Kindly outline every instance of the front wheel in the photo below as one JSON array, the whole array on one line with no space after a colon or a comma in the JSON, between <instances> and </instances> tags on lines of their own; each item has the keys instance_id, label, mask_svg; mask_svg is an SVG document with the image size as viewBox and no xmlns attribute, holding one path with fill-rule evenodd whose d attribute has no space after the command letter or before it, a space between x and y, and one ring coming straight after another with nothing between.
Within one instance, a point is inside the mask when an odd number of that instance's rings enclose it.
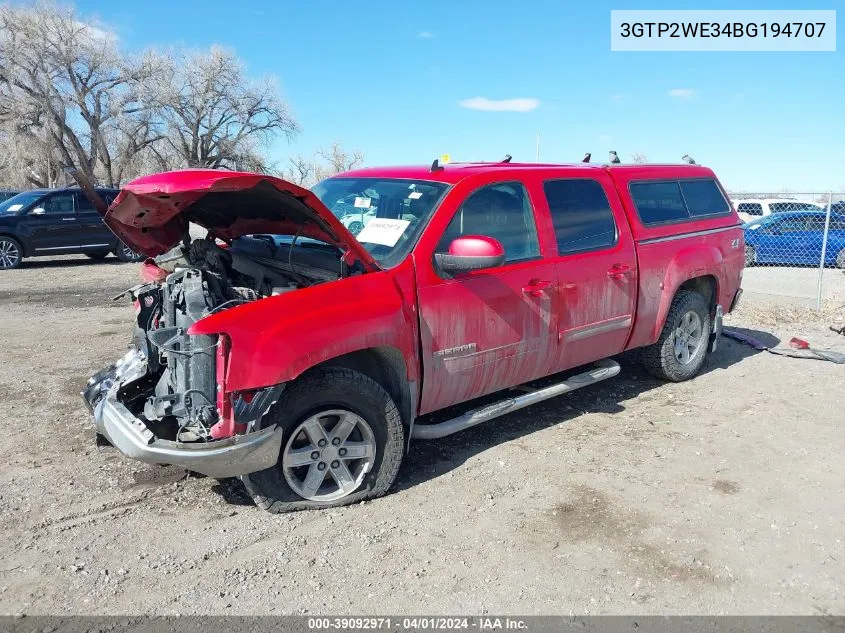
<instances>
[{"instance_id":1,"label":"front wheel","mask_svg":"<svg viewBox=\"0 0 845 633\"><path fill-rule=\"evenodd\" d=\"M701 368L705 360L710 334L710 309L705 299L698 291L682 290L675 295L659 339L656 343L641 350L644 367L656 377L673 382L685 381L695 376Z\"/></svg>"},{"instance_id":2,"label":"front wheel","mask_svg":"<svg viewBox=\"0 0 845 633\"><path fill-rule=\"evenodd\" d=\"M277 425L285 431L279 462L271 468L244 476L242 480L256 504L266 510L278 513L309 508L324 508L350 504L385 494L396 478L403 454L404 433L400 415L395 403L379 384L361 373L344 368L327 368L307 374L290 386L262 421L262 426Z\"/></svg>"},{"instance_id":3,"label":"front wheel","mask_svg":"<svg viewBox=\"0 0 845 633\"><path fill-rule=\"evenodd\" d=\"M119 242L114 252L119 260L126 263L138 262L144 259L143 255L137 253L121 242Z\"/></svg>"}]
</instances>

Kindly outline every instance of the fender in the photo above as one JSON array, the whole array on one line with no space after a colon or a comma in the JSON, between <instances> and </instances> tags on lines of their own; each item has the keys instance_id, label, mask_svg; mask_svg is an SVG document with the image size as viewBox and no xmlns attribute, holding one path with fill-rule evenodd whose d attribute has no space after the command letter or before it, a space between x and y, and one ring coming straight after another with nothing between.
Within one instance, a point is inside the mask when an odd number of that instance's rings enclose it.
<instances>
[{"instance_id":1,"label":"fender","mask_svg":"<svg viewBox=\"0 0 845 633\"><path fill-rule=\"evenodd\" d=\"M662 291L652 333L652 341L656 341L660 335L676 292L683 283L691 279L708 275L714 276L717 281L717 286L714 299L718 299L718 280L724 279L724 263L722 253L712 245L697 245L684 248L678 251L670 261L667 267L661 283Z\"/></svg>"},{"instance_id":2,"label":"fender","mask_svg":"<svg viewBox=\"0 0 845 633\"><path fill-rule=\"evenodd\" d=\"M673 299L679 287L688 280L706 275L713 275L717 280L717 293L726 278L724 274L725 264L721 251L714 245L700 243L683 247L671 254L668 264L660 265L666 256L662 250L666 247L663 243L638 244L638 259L640 266L640 287L638 295L635 326L626 349L631 349L652 344L658 340Z\"/></svg>"},{"instance_id":3,"label":"fender","mask_svg":"<svg viewBox=\"0 0 845 633\"><path fill-rule=\"evenodd\" d=\"M405 361L408 381L418 380L419 371L416 348L416 326L414 293L402 270L392 269L347 278L266 298L213 314L196 322L189 330L189 334L224 334L230 339L224 391L229 392L265 387L292 380L311 367L335 357L373 347L391 346L400 350Z\"/></svg>"}]
</instances>

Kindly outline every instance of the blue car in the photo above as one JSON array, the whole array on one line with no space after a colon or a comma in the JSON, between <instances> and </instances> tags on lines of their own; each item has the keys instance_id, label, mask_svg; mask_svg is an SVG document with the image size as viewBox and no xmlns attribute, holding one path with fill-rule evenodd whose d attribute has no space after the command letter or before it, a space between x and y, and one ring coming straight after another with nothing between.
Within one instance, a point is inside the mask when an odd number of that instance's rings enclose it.
<instances>
[{"instance_id":1,"label":"blue car","mask_svg":"<svg viewBox=\"0 0 845 633\"><path fill-rule=\"evenodd\" d=\"M746 267L757 264L804 265L819 265L821 257L826 217L826 212L801 211L776 213L751 221L743 225L745 240L745 257ZM825 257L825 266L834 266L845 269L845 215L831 213Z\"/></svg>"}]
</instances>

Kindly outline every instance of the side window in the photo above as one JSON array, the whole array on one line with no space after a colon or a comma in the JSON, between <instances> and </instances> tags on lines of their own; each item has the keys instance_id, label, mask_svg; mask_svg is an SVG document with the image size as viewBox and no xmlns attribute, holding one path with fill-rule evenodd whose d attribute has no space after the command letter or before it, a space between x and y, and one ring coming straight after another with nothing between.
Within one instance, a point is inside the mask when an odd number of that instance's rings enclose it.
<instances>
[{"instance_id":1,"label":"side window","mask_svg":"<svg viewBox=\"0 0 845 633\"><path fill-rule=\"evenodd\" d=\"M452 241L459 237L469 235L484 235L498 240L504 246L507 262L529 259L539 256L539 248L534 217L527 192L521 183L509 182L489 185L474 192L465 200L452 219L437 247L436 252L446 254Z\"/></svg>"},{"instance_id":2,"label":"side window","mask_svg":"<svg viewBox=\"0 0 845 633\"><path fill-rule=\"evenodd\" d=\"M47 214L64 214L66 215L74 213L74 194L69 192L67 193L61 193L50 196L44 200L40 205L44 209Z\"/></svg>"},{"instance_id":3,"label":"side window","mask_svg":"<svg viewBox=\"0 0 845 633\"><path fill-rule=\"evenodd\" d=\"M777 225L778 230L782 233L787 233L804 231L806 226L806 218L802 217L793 217L782 220Z\"/></svg>"},{"instance_id":4,"label":"side window","mask_svg":"<svg viewBox=\"0 0 845 633\"><path fill-rule=\"evenodd\" d=\"M794 206L794 203L784 202L778 202L774 203L770 203L769 208L772 213L777 213L800 210Z\"/></svg>"},{"instance_id":5,"label":"side window","mask_svg":"<svg viewBox=\"0 0 845 633\"><path fill-rule=\"evenodd\" d=\"M559 254L574 253L604 248L615 244L617 235L615 221L606 195L600 183L594 180L583 179L547 181L544 185L544 192L551 212Z\"/></svg>"},{"instance_id":6,"label":"side window","mask_svg":"<svg viewBox=\"0 0 845 633\"><path fill-rule=\"evenodd\" d=\"M78 212L87 212L95 210L93 206L90 202L85 194L81 192L78 192L74 194L76 198L76 207Z\"/></svg>"},{"instance_id":7,"label":"side window","mask_svg":"<svg viewBox=\"0 0 845 633\"><path fill-rule=\"evenodd\" d=\"M677 221L690 218L682 195L679 183L675 180L665 182L643 182L630 184L630 192L641 220L645 225Z\"/></svg>"},{"instance_id":8,"label":"side window","mask_svg":"<svg viewBox=\"0 0 845 633\"><path fill-rule=\"evenodd\" d=\"M807 217L805 230L812 231L824 231L826 220L825 215L811 215ZM831 226L833 223L831 220Z\"/></svg>"},{"instance_id":9,"label":"side window","mask_svg":"<svg viewBox=\"0 0 845 633\"><path fill-rule=\"evenodd\" d=\"M740 203L737 208L737 211L740 212L745 213L751 216L762 216L763 214L762 205L759 203Z\"/></svg>"},{"instance_id":10,"label":"side window","mask_svg":"<svg viewBox=\"0 0 845 633\"><path fill-rule=\"evenodd\" d=\"M680 181L680 188L690 216L695 217L712 215L727 214L730 210L728 203L714 180L705 178L701 179Z\"/></svg>"}]
</instances>

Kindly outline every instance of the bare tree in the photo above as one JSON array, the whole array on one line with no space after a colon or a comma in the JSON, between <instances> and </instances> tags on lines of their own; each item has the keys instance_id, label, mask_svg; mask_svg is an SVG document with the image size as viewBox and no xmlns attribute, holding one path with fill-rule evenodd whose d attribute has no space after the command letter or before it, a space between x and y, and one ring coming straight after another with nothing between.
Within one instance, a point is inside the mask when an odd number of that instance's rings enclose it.
<instances>
[{"instance_id":1,"label":"bare tree","mask_svg":"<svg viewBox=\"0 0 845 633\"><path fill-rule=\"evenodd\" d=\"M316 151L314 157L310 159L300 154L293 156L289 158L289 166L280 173L281 177L301 186L309 187L324 179L362 166L364 162L364 154L358 150L347 151L337 141L327 148L321 148Z\"/></svg>"},{"instance_id":2,"label":"bare tree","mask_svg":"<svg viewBox=\"0 0 845 633\"><path fill-rule=\"evenodd\" d=\"M166 71L147 85L167 130L166 140L171 154L178 156L183 167L231 168L265 171L266 164L259 150L281 133L289 137L293 136L299 128L285 101L281 98L274 78L251 82L246 78L243 64L233 51L214 46L208 52L174 53L165 58Z\"/></svg>"},{"instance_id":3,"label":"bare tree","mask_svg":"<svg viewBox=\"0 0 845 633\"><path fill-rule=\"evenodd\" d=\"M313 185L316 181L316 177L315 173L317 166L315 161L307 159L301 155L296 155L289 158L289 167L282 171L282 177L295 184L306 187Z\"/></svg>"},{"instance_id":4,"label":"bare tree","mask_svg":"<svg viewBox=\"0 0 845 633\"><path fill-rule=\"evenodd\" d=\"M326 163L325 170L329 171L325 177L326 177L351 170L362 165L364 160L363 153L357 150L349 151L344 150L338 142L334 142L329 148L321 148L317 153Z\"/></svg>"},{"instance_id":5,"label":"bare tree","mask_svg":"<svg viewBox=\"0 0 845 633\"><path fill-rule=\"evenodd\" d=\"M16 127L21 134L26 134L23 128L30 128L33 139L41 134L55 150L63 166L77 168L89 177L111 186L118 184L121 167L128 157L121 154L121 149L135 154L160 139L160 132L152 125L138 127L134 122L139 112L144 110L135 87L155 72L148 56L141 56L139 63L129 63L119 54L114 37L94 25L80 21L72 10L49 4L39 4L33 7L0 6L0 121Z\"/></svg>"},{"instance_id":6,"label":"bare tree","mask_svg":"<svg viewBox=\"0 0 845 633\"><path fill-rule=\"evenodd\" d=\"M646 164L648 161L647 157L644 153L638 152L634 152L630 157L631 163L640 164Z\"/></svg>"}]
</instances>

